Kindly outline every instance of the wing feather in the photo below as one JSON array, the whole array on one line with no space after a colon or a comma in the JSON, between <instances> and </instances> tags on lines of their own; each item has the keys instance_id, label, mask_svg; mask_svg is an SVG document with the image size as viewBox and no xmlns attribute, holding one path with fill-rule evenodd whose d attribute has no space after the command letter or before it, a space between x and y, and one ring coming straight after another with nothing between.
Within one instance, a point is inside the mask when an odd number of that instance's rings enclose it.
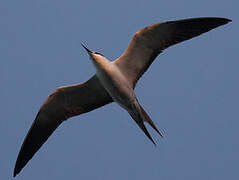
<instances>
[{"instance_id":1,"label":"wing feather","mask_svg":"<svg viewBox=\"0 0 239 180\"><path fill-rule=\"evenodd\" d=\"M210 17L208 18L197 18L187 19L176 21L169 21L167 22L154 24L150 26L146 27L135 33L128 47L121 57L115 60L114 62L128 78L133 88L134 88L138 80L148 68L157 56L159 54L165 49L173 45L192 38L198 36L203 33L207 32L217 27L225 24L231 21L231 20L223 18L218 18Z\"/></svg>"},{"instance_id":2,"label":"wing feather","mask_svg":"<svg viewBox=\"0 0 239 180\"><path fill-rule=\"evenodd\" d=\"M103 87L100 83L96 76L94 76L86 82L77 85L62 87L58 89L52 94L48 98L45 102L41 107L23 143L21 148L15 165L14 172L14 178L28 162L40 148L54 131L62 122L70 117L82 114L88 112L111 102L113 102L111 98Z\"/></svg>"}]
</instances>

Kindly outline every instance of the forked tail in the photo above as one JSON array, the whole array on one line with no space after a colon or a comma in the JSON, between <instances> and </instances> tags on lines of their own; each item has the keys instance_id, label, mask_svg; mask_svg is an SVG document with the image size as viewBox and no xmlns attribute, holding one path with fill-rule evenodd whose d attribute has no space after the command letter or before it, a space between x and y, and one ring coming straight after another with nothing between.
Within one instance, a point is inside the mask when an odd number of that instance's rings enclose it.
<instances>
[{"instance_id":1,"label":"forked tail","mask_svg":"<svg viewBox=\"0 0 239 180\"><path fill-rule=\"evenodd\" d=\"M145 111L139 103L140 108L144 118L143 120L149 124L162 138L163 136L162 132L160 132L154 123Z\"/></svg>"},{"instance_id":2,"label":"forked tail","mask_svg":"<svg viewBox=\"0 0 239 180\"><path fill-rule=\"evenodd\" d=\"M162 133L159 131L151 119L142 107L137 103L137 105L134 105L133 109L130 111L128 111L131 116L135 121L137 124L145 134L151 141L154 145L156 145L150 134L144 124L144 122L146 122L162 137L163 137Z\"/></svg>"}]
</instances>

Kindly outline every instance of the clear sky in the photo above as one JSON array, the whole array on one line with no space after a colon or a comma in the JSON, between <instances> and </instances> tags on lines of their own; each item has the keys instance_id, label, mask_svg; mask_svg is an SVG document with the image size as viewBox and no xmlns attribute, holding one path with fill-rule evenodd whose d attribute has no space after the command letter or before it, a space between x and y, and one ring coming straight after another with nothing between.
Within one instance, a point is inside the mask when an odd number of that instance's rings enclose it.
<instances>
[{"instance_id":1,"label":"clear sky","mask_svg":"<svg viewBox=\"0 0 239 180\"><path fill-rule=\"evenodd\" d=\"M16 178L20 180L72 179L117 180L135 179L166 180L176 179L181 180L189 179L198 180L206 179L217 180L237 180L239 176L239 143L238 139L239 121L238 109L239 95L239 84L238 37L239 28L238 21L238 11L239 3L235 0L202 0L198 1L186 0L175 1L135 0L106 1L52 0L31 1L27 0L16 1L2 0L0 6L0 103L1 110L0 129L0 179L11 179L16 159L24 138L32 123L41 105L45 100L57 87L81 82L87 80L95 71L85 50L81 47L80 43L84 43L91 50L100 52L112 60L120 56L128 44L133 34L143 27L159 22L187 18L213 16L231 18L233 23L220 27L201 36L172 47L159 56L139 82L136 88L136 93L140 102L156 124L164 133L165 138L161 138L147 125L150 132L157 143L156 147L152 144L136 125L126 111L114 103L86 114L72 118L62 124Z\"/></svg>"}]
</instances>

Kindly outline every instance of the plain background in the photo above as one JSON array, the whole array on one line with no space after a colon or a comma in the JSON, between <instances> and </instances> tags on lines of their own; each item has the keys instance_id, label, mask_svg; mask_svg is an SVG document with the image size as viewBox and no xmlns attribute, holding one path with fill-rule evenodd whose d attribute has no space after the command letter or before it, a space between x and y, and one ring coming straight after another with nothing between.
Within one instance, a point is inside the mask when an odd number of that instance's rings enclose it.
<instances>
[{"instance_id":1,"label":"plain background","mask_svg":"<svg viewBox=\"0 0 239 180\"><path fill-rule=\"evenodd\" d=\"M150 132L157 143L156 147L150 142L124 110L114 103L86 114L72 118L62 124L16 178L20 180L72 179L119 180L133 179L168 180L174 179L181 180L189 179L199 180L203 179L218 180L230 179L235 180L239 179L239 145L238 136L239 125L238 110L239 90L238 79L239 75L238 44L238 0L202 0L198 1L186 0L175 1L131 0L110 1L48 0L35 1L25 0L18 1L2 0L0 4L0 105L1 112L0 125L0 179L12 179L13 170L17 156L24 138L32 123L41 105L45 100L57 87L81 82L87 80L95 71L85 50L81 47L80 43L84 43L91 50L100 52L112 60L120 56L127 46L133 34L140 29L148 25L159 22L187 18L212 16L232 18L232 23L223 26L201 36L172 47L159 56L139 82L136 88L136 93L140 102L159 128L163 131L165 138L161 138L147 125Z\"/></svg>"}]
</instances>

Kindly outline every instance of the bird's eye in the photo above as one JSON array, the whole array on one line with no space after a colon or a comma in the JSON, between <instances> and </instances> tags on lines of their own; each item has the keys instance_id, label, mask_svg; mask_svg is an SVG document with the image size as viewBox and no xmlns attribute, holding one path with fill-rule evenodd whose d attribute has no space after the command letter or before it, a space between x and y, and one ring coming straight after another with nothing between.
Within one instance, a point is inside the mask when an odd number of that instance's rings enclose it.
<instances>
[{"instance_id":1,"label":"bird's eye","mask_svg":"<svg viewBox=\"0 0 239 180\"><path fill-rule=\"evenodd\" d=\"M104 56L104 55L98 52L95 52L95 54L100 54L98 55Z\"/></svg>"}]
</instances>

